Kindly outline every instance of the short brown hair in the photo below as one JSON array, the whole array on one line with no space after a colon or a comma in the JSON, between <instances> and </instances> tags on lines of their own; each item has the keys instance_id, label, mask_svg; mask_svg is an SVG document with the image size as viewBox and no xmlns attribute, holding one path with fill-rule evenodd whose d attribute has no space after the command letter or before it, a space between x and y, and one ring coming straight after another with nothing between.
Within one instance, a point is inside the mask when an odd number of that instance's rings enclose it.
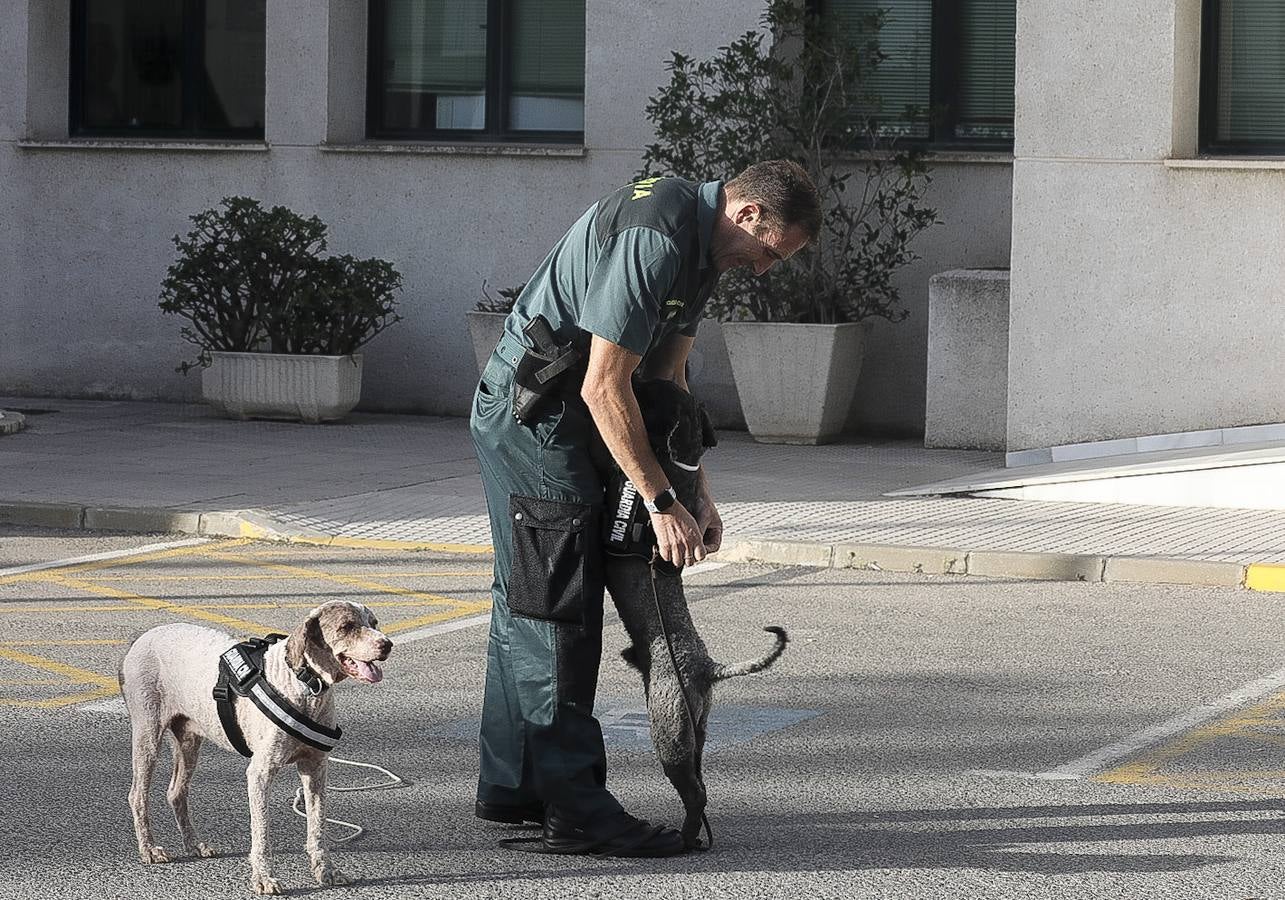
<instances>
[{"instance_id":1,"label":"short brown hair","mask_svg":"<svg viewBox=\"0 0 1285 900\"><path fill-rule=\"evenodd\" d=\"M807 235L809 240L814 242L820 233L822 218L820 196L808 173L797 163L787 160L769 160L751 165L724 185L728 195L739 200L756 203L761 207L763 219L769 224L783 229L798 225Z\"/></svg>"}]
</instances>

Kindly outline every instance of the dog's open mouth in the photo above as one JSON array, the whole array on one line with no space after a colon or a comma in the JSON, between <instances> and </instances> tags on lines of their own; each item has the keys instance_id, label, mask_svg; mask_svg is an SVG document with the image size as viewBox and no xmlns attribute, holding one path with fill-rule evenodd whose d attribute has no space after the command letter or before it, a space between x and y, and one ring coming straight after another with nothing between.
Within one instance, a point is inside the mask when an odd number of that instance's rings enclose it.
<instances>
[{"instance_id":1,"label":"dog's open mouth","mask_svg":"<svg viewBox=\"0 0 1285 900\"><path fill-rule=\"evenodd\" d=\"M383 676L382 669L373 661L355 659L339 653L337 658L344 671L350 676L367 683L377 683L381 681Z\"/></svg>"}]
</instances>

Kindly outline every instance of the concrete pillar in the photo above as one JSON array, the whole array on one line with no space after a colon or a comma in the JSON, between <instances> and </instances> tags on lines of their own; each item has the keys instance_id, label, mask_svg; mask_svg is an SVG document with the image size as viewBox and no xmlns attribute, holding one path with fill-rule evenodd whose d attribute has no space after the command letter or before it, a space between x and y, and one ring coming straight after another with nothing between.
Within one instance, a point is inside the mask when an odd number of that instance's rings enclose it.
<instances>
[{"instance_id":1,"label":"concrete pillar","mask_svg":"<svg viewBox=\"0 0 1285 900\"><path fill-rule=\"evenodd\" d=\"M929 282L928 339L928 366L925 433L925 447L1000 450L1006 449L1009 315L1009 272L1005 270L954 270L934 275Z\"/></svg>"},{"instance_id":2,"label":"concrete pillar","mask_svg":"<svg viewBox=\"0 0 1285 900\"><path fill-rule=\"evenodd\" d=\"M325 139L327 115L327 61L329 57L329 2L322 4L314 0L274 0L266 5L265 139L272 145L317 145Z\"/></svg>"}]
</instances>

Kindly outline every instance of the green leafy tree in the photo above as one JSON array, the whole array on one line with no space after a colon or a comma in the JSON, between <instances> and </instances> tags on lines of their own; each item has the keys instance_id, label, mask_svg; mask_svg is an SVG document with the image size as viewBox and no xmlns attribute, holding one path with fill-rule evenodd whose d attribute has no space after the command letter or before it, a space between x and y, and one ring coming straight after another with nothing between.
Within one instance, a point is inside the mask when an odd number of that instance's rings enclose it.
<instances>
[{"instance_id":1,"label":"green leafy tree","mask_svg":"<svg viewBox=\"0 0 1285 900\"><path fill-rule=\"evenodd\" d=\"M768 159L793 159L809 172L823 199L823 230L818 242L759 278L738 269L725 274L708 312L726 319L823 323L851 322L879 316L896 322L906 317L893 276L917 256L909 247L915 236L938 221L937 213L922 202L931 177L922 151L895 146L895 127L883 119L880 99L870 88L870 75L886 57L877 43L886 12L867 14L846 31L795 0L770 0L761 31L749 31L708 59L698 61L675 51L666 66L671 78L649 101L646 112L657 139L645 149L641 177L671 174L703 181L730 178L752 163Z\"/></svg>"}]
</instances>

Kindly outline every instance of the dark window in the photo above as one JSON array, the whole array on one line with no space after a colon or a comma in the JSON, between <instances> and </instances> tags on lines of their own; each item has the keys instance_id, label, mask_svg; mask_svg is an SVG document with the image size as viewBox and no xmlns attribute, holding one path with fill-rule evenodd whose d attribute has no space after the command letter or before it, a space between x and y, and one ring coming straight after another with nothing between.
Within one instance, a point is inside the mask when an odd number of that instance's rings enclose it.
<instances>
[{"instance_id":1,"label":"dark window","mask_svg":"<svg viewBox=\"0 0 1285 900\"><path fill-rule=\"evenodd\" d=\"M370 0L368 137L403 139L539 141L579 141L583 139L585 32L585 0Z\"/></svg>"},{"instance_id":2,"label":"dark window","mask_svg":"<svg viewBox=\"0 0 1285 900\"><path fill-rule=\"evenodd\" d=\"M73 135L161 137L262 138L264 114L265 0L72 0L70 130Z\"/></svg>"},{"instance_id":3,"label":"dark window","mask_svg":"<svg viewBox=\"0 0 1285 900\"><path fill-rule=\"evenodd\" d=\"M886 58L876 69L869 85L882 101L878 114L883 132L940 148L1009 149L1013 144L1016 0L821 0L822 15L851 34L857 34L860 21L882 9L886 18L875 39Z\"/></svg>"},{"instance_id":4,"label":"dark window","mask_svg":"<svg viewBox=\"0 0 1285 900\"><path fill-rule=\"evenodd\" d=\"M1285 6L1278 0L1205 0L1202 34L1201 110L1200 119L1201 151L1214 154L1285 154Z\"/></svg>"}]
</instances>

